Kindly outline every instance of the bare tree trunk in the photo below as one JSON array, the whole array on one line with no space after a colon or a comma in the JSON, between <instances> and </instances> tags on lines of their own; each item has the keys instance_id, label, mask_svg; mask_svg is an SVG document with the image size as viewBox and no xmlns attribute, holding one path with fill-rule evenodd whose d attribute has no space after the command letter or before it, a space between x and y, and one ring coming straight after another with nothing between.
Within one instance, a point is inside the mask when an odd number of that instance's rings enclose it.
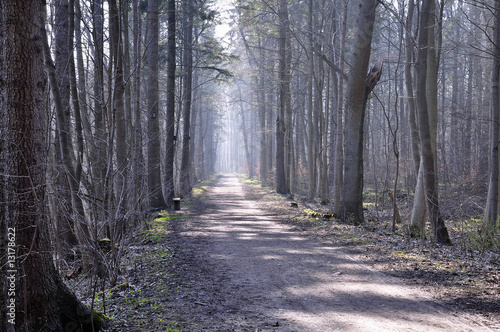
<instances>
[{"instance_id":1,"label":"bare tree trunk","mask_svg":"<svg viewBox=\"0 0 500 332\"><path fill-rule=\"evenodd\" d=\"M180 191L181 195L185 195L191 191L191 186L190 171L191 167L190 154L190 128L192 97L193 56L193 22L194 10L192 0L188 0L186 4L187 22L184 33L184 61L185 71L183 102L183 137L180 176Z\"/></svg>"},{"instance_id":2,"label":"bare tree trunk","mask_svg":"<svg viewBox=\"0 0 500 332\"><path fill-rule=\"evenodd\" d=\"M8 254L19 258L1 262L8 264L8 269L2 268L2 280L8 280L15 285L15 294L2 293L2 305L0 309L0 321L5 322L3 326L7 332L54 331L72 330L91 331L100 329L99 323L93 320L92 314L63 283L54 267L51 250L44 205L46 152L45 142L46 132L45 92L46 80L44 69L42 37L45 33L43 15L46 10L44 1L34 0L15 2L1 2L0 7L0 25L8 31L16 31L2 36L1 45L3 50L1 74L2 76L0 106L1 117L6 124L2 129L1 165L2 173L9 175L1 178L5 185L0 214L1 233L9 236L9 240L14 245L7 247L14 250ZM7 307L7 303L14 305L14 314Z\"/></svg>"},{"instance_id":3,"label":"bare tree trunk","mask_svg":"<svg viewBox=\"0 0 500 332\"><path fill-rule=\"evenodd\" d=\"M308 76L307 99L307 125L308 137L307 146L308 156L307 160L308 184L309 191L308 192L308 197L311 201L315 197L316 193L315 165L314 160L315 160L314 149L314 134L313 111L313 85L314 71L313 48L314 47L313 40L313 0L309 0L308 25L308 40L309 44L308 53L308 61L309 69Z\"/></svg>"},{"instance_id":4,"label":"bare tree trunk","mask_svg":"<svg viewBox=\"0 0 500 332\"><path fill-rule=\"evenodd\" d=\"M416 71L416 96L418 112L419 128L419 135L421 143L421 166L423 169L423 173L428 215L431 225L432 235L432 240L441 243L450 243L448 232L443 220L440 214L438 194L436 181L434 155L431 133L431 129L426 92L427 82L428 41L429 37L428 29L429 16L434 14L431 11L433 0L423 0L419 27L418 46L417 60L415 65Z\"/></svg>"},{"instance_id":5,"label":"bare tree trunk","mask_svg":"<svg viewBox=\"0 0 500 332\"><path fill-rule=\"evenodd\" d=\"M489 173L489 186L484 218L484 223L493 231L497 228L499 192L498 186L499 180L499 146L500 132L499 134L500 108L499 102L500 94L499 89L500 79L500 1L495 1L495 26L494 30L493 57L492 65L493 68L491 80L490 131L490 136Z\"/></svg>"},{"instance_id":6,"label":"bare tree trunk","mask_svg":"<svg viewBox=\"0 0 500 332\"><path fill-rule=\"evenodd\" d=\"M148 104L148 182L150 205L150 209L154 210L163 209L166 205L162 190L161 181L160 137L159 122L159 88L158 75L159 71L158 67L159 41L159 23L158 0L150 0L148 3L148 40L147 44L148 50L148 97L147 95Z\"/></svg>"},{"instance_id":7,"label":"bare tree trunk","mask_svg":"<svg viewBox=\"0 0 500 332\"><path fill-rule=\"evenodd\" d=\"M166 202L168 206L171 206L174 195L174 168L175 142L174 138L175 134L175 82L176 60L176 39L175 35L176 25L176 13L175 0L168 0L167 5L168 38L167 45L167 93L166 136L166 155L165 174L166 196Z\"/></svg>"},{"instance_id":8,"label":"bare tree trunk","mask_svg":"<svg viewBox=\"0 0 500 332\"><path fill-rule=\"evenodd\" d=\"M290 135L286 130L287 124L287 120L290 115L289 108L289 90L290 78L288 60L288 54L291 50L288 49L289 22L288 13L288 5L286 0L280 0L278 13L279 17L279 93L279 106L276 124L276 189L279 194L288 194L290 191L287 181L287 168L288 164L287 149L287 135Z\"/></svg>"},{"instance_id":9,"label":"bare tree trunk","mask_svg":"<svg viewBox=\"0 0 500 332\"><path fill-rule=\"evenodd\" d=\"M133 207L135 211L135 223L138 223L141 218L140 214L142 197L141 194L143 190L144 180L144 159L142 145L143 145L141 113L141 84L142 62L141 37L142 23L139 5L139 0L134 0L133 5L133 42L134 48L133 52L134 64L134 73L132 81L133 85L132 93L133 105L133 141L132 156L133 160L132 169L132 184L131 197L135 197L133 201L139 203L134 203Z\"/></svg>"},{"instance_id":10,"label":"bare tree trunk","mask_svg":"<svg viewBox=\"0 0 500 332\"><path fill-rule=\"evenodd\" d=\"M125 86L123 66L124 67L123 41L121 33L120 15L116 0L108 0L110 11L110 23L111 51L114 65L113 74L113 115L115 119L116 129L116 162L117 166L116 173L116 182L115 184L117 216L116 225L110 225L111 230L116 227L116 234L111 234L112 242L121 237L125 223L123 219L127 208L128 180L128 162L127 139L127 129L125 109Z\"/></svg>"},{"instance_id":11,"label":"bare tree trunk","mask_svg":"<svg viewBox=\"0 0 500 332\"><path fill-rule=\"evenodd\" d=\"M412 40L413 36L411 35L413 23L414 4L414 0L409 0L407 17L406 22L406 41L405 46L406 50L405 81L409 113L409 122L413 161L417 176L417 180L414 197L414 201L409 226L411 235L416 237L425 238L426 205L423 178L423 170L421 166L420 153L420 142L417 124L416 108L413 87L412 67L413 59L413 45Z\"/></svg>"},{"instance_id":12,"label":"bare tree trunk","mask_svg":"<svg viewBox=\"0 0 500 332\"><path fill-rule=\"evenodd\" d=\"M337 114L336 140L335 147L334 175L333 202L334 212L337 216L341 214L342 204L342 189L344 178L344 174L343 170L344 164L344 128L343 124L344 120L344 79L342 75L338 75L339 82L338 87ZM347 1L343 0L342 26L340 48L340 65L339 65L341 72L344 72L345 64L345 48L347 29Z\"/></svg>"},{"instance_id":13,"label":"bare tree trunk","mask_svg":"<svg viewBox=\"0 0 500 332\"><path fill-rule=\"evenodd\" d=\"M343 193L343 219L348 220L356 225L364 222L362 197L363 187L363 164L364 122L367 100L369 94L379 79L373 82L369 82L365 79L368 68L370 56L372 36L375 19L375 13L378 1L374 0L359 0L359 14L356 23L356 32L351 59L351 69L348 79L348 86L346 104L345 135L345 159Z\"/></svg>"},{"instance_id":14,"label":"bare tree trunk","mask_svg":"<svg viewBox=\"0 0 500 332\"><path fill-rule=\"evenodd\" d=\"M260 160L259 169L261 183L264 185L268 185L267 152L267 139L266 116L266 101L265 78L265 74L264 61L262 53L262 49L260 49L261 55L261 63L259 68L258 91L259 124L259 145L260 149L259 160Z\"/></svg>"}]
</instances>

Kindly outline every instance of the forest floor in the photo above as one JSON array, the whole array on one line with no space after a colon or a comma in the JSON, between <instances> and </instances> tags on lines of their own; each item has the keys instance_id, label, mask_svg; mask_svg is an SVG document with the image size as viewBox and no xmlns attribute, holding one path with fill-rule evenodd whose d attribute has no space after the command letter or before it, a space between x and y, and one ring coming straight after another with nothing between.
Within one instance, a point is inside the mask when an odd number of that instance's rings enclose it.
<instances>
[{"instance_id":1,"label":"forest floor","mask_svg":"<svg viewBox=\"0 0 500 332\"><path fill-rule=\"evenodd\" d=\"M108 331L408 331L500 331L500 273L498 256L463 254L458 246L441 246L425 241L419 241L390 232L390 223L370 218L364 226L349 225L313 212L319 205L300 203L292 208L290 200L256 184L226 175L195 189L192 199L184 203L180 213L162 213L126 249L122 263L122 286L105 292L105 302L98 296L95 300L96 309L114 318ZM74 289L90 303L89 295L84 286L86 282L73 280Z\"/></svg>"}]
</instances>

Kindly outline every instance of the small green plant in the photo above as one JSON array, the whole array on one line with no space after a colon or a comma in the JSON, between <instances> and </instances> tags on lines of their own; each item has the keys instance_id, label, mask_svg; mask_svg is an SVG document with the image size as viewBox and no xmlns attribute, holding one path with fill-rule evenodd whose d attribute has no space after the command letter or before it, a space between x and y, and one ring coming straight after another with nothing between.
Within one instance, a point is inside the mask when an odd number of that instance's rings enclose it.
<instances>
[{"instance_id":1,"label":"small green plant","mask_svg":"<svg viewBox=\"0 0 500 332\"><path fill-rule=\"evenodd\" d=\"M167 327L165 331L166 332L180 332L182 331L176 328L171 327Z\"/></svg>"},{"instance_id":2,"label":"small green plant","mask_svg":"<svg viewBox=\"0 0 500 332\"><path fill-rule=\"evenodd\" d=\"M156 311L160 311L163 306L164 306L163 303L159 303L155 301L151 306L152 309Z\"/></svg>"}]
</instances>

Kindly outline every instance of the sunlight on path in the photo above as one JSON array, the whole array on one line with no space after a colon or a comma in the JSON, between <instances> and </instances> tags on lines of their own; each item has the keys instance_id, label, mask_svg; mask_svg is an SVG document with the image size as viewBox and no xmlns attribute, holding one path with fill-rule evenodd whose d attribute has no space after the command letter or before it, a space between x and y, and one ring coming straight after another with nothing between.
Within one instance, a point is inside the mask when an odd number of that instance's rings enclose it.
<instances>
[{"instance_id":1,"label":"sunlight on path","mask_svg":"<svg viewBox=\"0 0 500 332\"><path fill-rule=\"evenodd\" d=\"M352 259L338 248L323 245L305 237L274 221L274 217L259 209L255 201L245 199L241 184L235 176L223 176L209 192L210 204L202 217L209 237L214 244L214 251L209 254L211 258L228 266L228 273L232 282L244 285L249 297L245 309L249 312L260 312L278 322L272 331L488 331L493 331L466 314L435 303L431 295L402 284L396 279L373 270L366 265Z\"/></svg>"}]
</instances>

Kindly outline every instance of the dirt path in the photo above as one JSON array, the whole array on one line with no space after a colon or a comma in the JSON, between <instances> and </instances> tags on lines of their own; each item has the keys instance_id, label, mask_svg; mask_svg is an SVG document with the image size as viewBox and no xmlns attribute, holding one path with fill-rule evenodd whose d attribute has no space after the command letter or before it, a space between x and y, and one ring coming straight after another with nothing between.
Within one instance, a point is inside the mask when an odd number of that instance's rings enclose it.
<instances>
[{"instance_id":1,"label":"dirt path","mask_svg":"<svg viewBox=\"0 0 500 332\"><path fill-rule=\"evenodd\" d=\"M322 244L276 221L279 216L273 215L259 208L257 202L246 198L242 186L235 176L221 176L215 186L208 188L200 214L177 224L176 229L178 257L172 268L183 281L171 295L172 308L187 323L179 324L182 331L414 331L499 331L480 316L474 316L435 302L430 294L404 284L397 279L374 270L367 264L354 259L335 246Z\"/></svg>"}]
</instances>

